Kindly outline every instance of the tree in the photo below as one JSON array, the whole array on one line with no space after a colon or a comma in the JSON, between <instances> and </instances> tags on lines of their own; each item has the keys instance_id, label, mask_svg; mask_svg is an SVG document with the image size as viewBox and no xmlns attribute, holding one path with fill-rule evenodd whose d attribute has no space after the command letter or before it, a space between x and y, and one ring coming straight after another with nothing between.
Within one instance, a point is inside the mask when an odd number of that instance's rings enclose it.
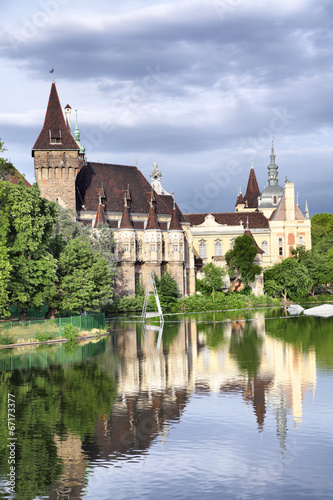
<instances>
[{"instance_id":1,"label":"tree","mask_svg":"<svg viewBox=\"0 0 333 500\"><path fill-rule=\"evenodd\" d=\"M99 225L97 229L92 229L75 220L76 215L73 210L61 207L58 207L58 217L53 229L50 241L50 251L57 259L64 249L68 242L75 238L79 238L83 242L88 239L93 253L105 258L109 270L113 275L116 273L117 263L115 256L112 252L112 249L115 245L114 234L107 224Z\"/></svg>"},{"instance_id":2,"label":"tree","mask_svg":"<svg viewBox=\"0 0 333 500\"><path fill-rule=\"evenodd\" d=\"M17 174L17 172L15 168L9 160L0 156L0 180L2 180L6 179L9 175L13 175ZM5 148L4 143L3 143L0 138L0 154L1 154L8 150Z\"/></svg>"},{"instance_id":3,"label":"tree","mask_svg":"<svg viewBox=\"0 0 333 500\"><path fill-rule=\"evenodd\" d=\"M258 250L254 241L248 234L244 233L243 235L236 238L235 240L233 249L228 251L224 256L229 268L229 272L231 276L241 277L244 285L248 285L254 281L256 275L260 274L262 270L259 265L254 263Z\"/></svg>"},{"instance_id":4,"label":"tree","mask_svg":"<svg viewBox=\"0 0 333 500\"><path fill-rule=\"evenodd\" d=\"M209 264L204 265L202 269L204 276L201 281L204 289L209 293L211 293L213 301L215 301L215 291L222 291L225 285L224 278L226 274L226 269L217 266L212 263L207 263Z\"/></svg>"},{"instance_id":5,"label":"tree","mask_svg":"<svg viewBox=\"0 0 333 500\"><path fill-rule=\"evenodd\" d=\"M92 250L88 238L83 243L79 238L75 238L67 243L59 257L58 271L49 300L49 310L46 317L54 317L60 309L68 311L72 313L79 313L84 310L96 311L100 309L101 305L111 299L113 291L112 290L113 278L108 269L105 258L100 258L100 254L95 254Z\"/></svg>"},{"instance_id":6,"label":"tree","mask_svg":"<svg viewBox=\"0 0 333 500\"><path fill-rule=\"evenodd\" d=\"M313 285L313 282L309 275L307 268L302 264L298 263L293 257L289 257L271 267L264 272L264 291L269 295L276 297L282 297L285 301L287 298L300 297L304 297L308 296L310 290Z\"/></svg>"},{"instance_id":7,"label":"tree","mask_svg":"<svg viewBox=\"0 0 333 500\"><path fill-rule=\"evenodd\" d=\"M333 215L328 213L315 214L311 219L311 226L312 248L316 247L316 245L324 239L329 239L331 247L333 243Z\"/></svg>"},{"instance_id":8,"label":"tree","mask_svg":"<svg viewBox=\"0 0 333 500\"><path fill-rule=\"evenodd\" d=\"M165 310L170 310L172 306L176 303L180 295L179 291L178 286L174 278L166 271L162 276L160 280L155 278L162 309Z\"/></svg>"},{"instance_id":9,"label":"tree","mask_svg":"<svg viewBox=\"0 0 333 500\"><path fill-rule=\"evenodd\" d=\"M4 244L0 242L0 317L9 315L8 311L9 301L9 295L10 275L12 267L9 261L9 257L8 250Z\"/></svg>"},{"instance_id":10,"label":"tree","mask_svg":"<svg viewBox=\"0 0 333 500\"><path fill-rule=\"evenodd\" d=\"M57 216L56 206L41 197L37 185L29 188L20 182L16 185L3 181L0 185L0 242L7 250L2 252L2 261L6 253L10 264L10 282L7 287L10 303L16 303L21 309L21 319L25 319L28 307L38 308L47 301L56 275L57 262L48 250L49 240L53 225Z\"/></svg>"}]
</instances>

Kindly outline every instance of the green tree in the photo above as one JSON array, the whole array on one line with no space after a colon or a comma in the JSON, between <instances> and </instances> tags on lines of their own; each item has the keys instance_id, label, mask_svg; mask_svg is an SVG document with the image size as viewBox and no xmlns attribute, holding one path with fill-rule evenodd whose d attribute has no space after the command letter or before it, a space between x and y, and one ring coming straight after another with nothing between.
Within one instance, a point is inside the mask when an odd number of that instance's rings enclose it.
<instances>
[{"instance_id":1,"label":"green tree","mask_svg":"<svg viewBox=\"0 0 333 500\"><path fill-rule=\"evenodd\" d=\"M202 272L204 276L201 280L202 283L199 286L203 285L202 288L212 295L213 303L215 300L215 292L223 290L225 285L224 280L226 273L225 269L217 266L212 263L205 264L202 269Z\"/></svg>"},{"instance_id":2,"label":"green tree","mask_svg":"<svg viewBox=\"0 0 333 500\"><path fill-rule=\"evenodd\" d=\"M329 238L331 247L333 243L333 215L328 213L315 214L311 219L311 226L312 248L316 247L317 244L324 239Z\"/></svg>"},{"instance_id":3,"label":"green tree","mask_svg":"<svg viewBox=\"0 0 333 500\"><path fill-rule=\"evenodd\" d=\"M22 309L21 320L25 318L28 307L38 308L46 302L49 296L56 274L57 263L48 250L49 240L53 225L57 216L56 206L41 197L37 185L29 188L20 182L16 185L3 181L0 185L0 242L7 250L2 252L2 262L7 254L11 268L10 273L10 282L7 286L8 296L11 303L15 303ZM9 268L7 264L7 273Z\"/></svg>"},{"instance_id":4,"label":"green tree","mask_svg":"<svg viewBox=\"0 0 333 500\"><path fill-rule=\"evenodd\" d=\"M9 261L9 255L7 247L2 243L0 243L0 316L8 316L9 296L10 275L12 267Z\"/></svg>"},{"instance_id":5,"label":"green tree","mask_svg":"<svg viewBox=\"0 0 333 500\"><path fill-rule=\"evenodd\" d=\"M58 275L53 287L52 295L49 301L49 310L46 317L54 317L59 310L66 310L72 313L78 313L84 310L95 311L99 310L106 301L111 299L113 291L112 288L113 278L108 269L105 258L100 258L99 254L95 254L92 250L88 238L83 243L79 238L75 238L67 243L59 257Z\"/></svg>"},{"instance_id":6,"label":"green tree","mask_svg":"<svg viewBox=\"0 0 333 500\"><path fill-rule=\"evenodd\" d=\"M166 271L162 276L160 280L156 279L156 283L158 291L159 298L161 303L162 310L170 310L177 301L180 295L179 291L178 286L174 278Z\"/></svg>"},{"instance_id":7,"label":"green tree","mask_svg":"<svg viewBox=\"0 0 333 500\"><path fill-rule=\"evenodd\" d=\"M225 259L228 265L230 275L239 278L241 278L245 286L248 285L254 281L256 275L260 274L262 270L260 266L254 263L258 250L254 241L248 234L244 233L243 235L236 238L234 244L233 249L229 250L225 255Z\"/></svg>"},{"instance_id":8,"label":"green tree","mask_svg":"<svg viewBox=\"0 0 333 500\"><path fill-rule=\"evenodd\" d=\"M293 257L289 257L271 267L264 272L264 291L269 295L276 297L282 297L285 301L287 298L300 297L307 297L313 285L313 282L309 275L307 268L302 264L296 261Z\"/></svg>"},{"instance_id":9,"label":"green tree","mask_svg":"<svg viewBox=\"0 0 333 500\"><path fill-rule=\"evenodd\" d=\"M4 157L0 156L0 180L5 180L8 176L9 175L15 175L17 172L13 165L12 164L7 158L2 158ZM0 154L1 154L8 150L5 148L4 143L3 143L0 138Z\"/></svg>"}]
</instances>

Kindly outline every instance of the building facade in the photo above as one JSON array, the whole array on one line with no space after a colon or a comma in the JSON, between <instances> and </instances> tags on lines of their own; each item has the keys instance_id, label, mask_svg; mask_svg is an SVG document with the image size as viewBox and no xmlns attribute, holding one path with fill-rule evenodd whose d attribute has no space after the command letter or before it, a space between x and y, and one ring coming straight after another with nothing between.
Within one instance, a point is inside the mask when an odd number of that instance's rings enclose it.
<instances>
[{"instance_id":1,"label":"building facade","mask_svg":"<svg viewBox=\"0 0 333 500\"><path fill-rule=\"evenodd\" d=\"M272 147L268 186L261 194L252 165L245 196L238 194L235 213L183 214L175 201L174 197L163 189L161 181L162 174L155 161L151 174L151 183L147 180L136 166L119 165L86 161L84 148L81 144L77 121L73 137L71 133L71 108L68 104L65 108L66 121L61 106L54 82L51 89L43 127L32 149L36 181L43 197L73 210L77 220L96 229L101 224L107 224L114 232L116 243L115 253L118 263L116 290L119 295L132 295L140 281L144 286L152 269L159 278L166 270L176 279L181 295L194 294L196 273L204 263L213 262L220 266L225 266L224 254L233 246L235 238L247 232L254 240L258 248L258 261L265 268L290 255L290 249L299 244L311 249L310 221L307 210L304 217L294 199L294 184L287 181L284 188L279 186L273 145ZM259 287L258 294L263 290Z\"/></svg>"}]
</instances>

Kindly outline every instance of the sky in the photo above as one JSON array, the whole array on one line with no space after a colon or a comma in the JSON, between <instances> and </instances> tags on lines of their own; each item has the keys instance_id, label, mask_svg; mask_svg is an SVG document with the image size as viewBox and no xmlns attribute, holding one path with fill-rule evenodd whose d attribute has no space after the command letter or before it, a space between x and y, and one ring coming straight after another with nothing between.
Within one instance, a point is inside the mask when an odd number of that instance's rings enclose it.
<instances>
[{"instance_id":1,"label":"sky","mask_svg":"<svg viewBox=\"0 0 333 500\"><path fill-rule=\"evenodd\" d=\"M286 178L295 183L295 191L301 210L308 201L310 215L333 210L332 84L333 48L333 2L329 0L121 0L81 0L0 0L2 27L0 34L0 137L7 147L6 155L31 183L35 181L31 150L43 125L52 79L52 67L62 108L68 103L77 113L82 145L86 148L87 160L137 166L148 179L155 160L162 173L162 185L166 191L175 193L175 199L184 213L233 212L238 192L245 194L252 161L261 192L267 185L272 139L279 169L279 184L283 186Z\"/></svg>"}]
</instances>

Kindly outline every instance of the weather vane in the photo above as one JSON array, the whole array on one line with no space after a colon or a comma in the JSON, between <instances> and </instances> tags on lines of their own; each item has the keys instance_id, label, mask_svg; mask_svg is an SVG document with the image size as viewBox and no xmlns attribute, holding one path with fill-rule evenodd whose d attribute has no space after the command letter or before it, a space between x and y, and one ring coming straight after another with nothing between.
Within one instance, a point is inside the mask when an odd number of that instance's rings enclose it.
<instances>
[{"instance_id":1,"label":"weather vane","mask_svg":"<svg viewBox=\"0 0 333 500\"><path fill-rule=\"evenodd\" d=\"M52 75L52 83L55 83L54 71L54 67L53 66L51 70L49 70L49 73L53 74Z\"/></svg>"}]
</instances>

